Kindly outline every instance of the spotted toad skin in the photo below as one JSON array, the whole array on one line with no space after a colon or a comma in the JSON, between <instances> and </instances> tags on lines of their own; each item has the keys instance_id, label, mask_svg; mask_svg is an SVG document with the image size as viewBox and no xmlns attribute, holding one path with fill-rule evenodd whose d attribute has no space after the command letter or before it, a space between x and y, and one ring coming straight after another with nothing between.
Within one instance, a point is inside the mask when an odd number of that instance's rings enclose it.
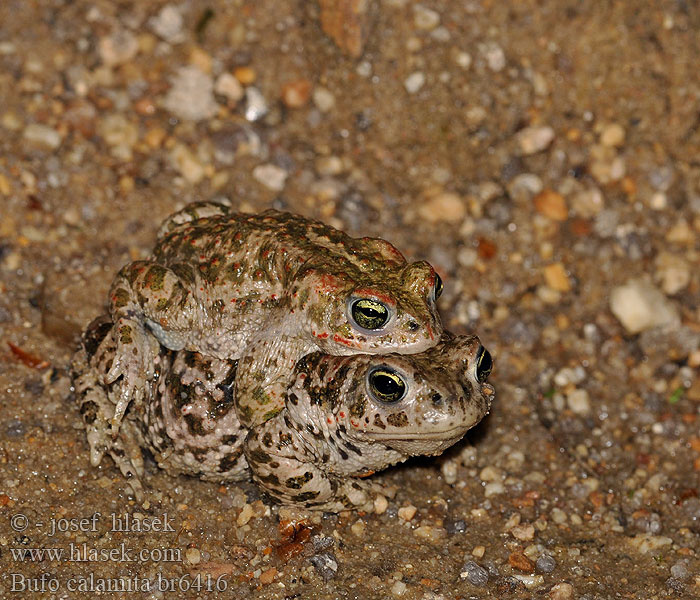
<instances>
[{"instance_id":1,"label":"spotted toad skin","mask_svg":"<svg viewBox=\"0 0 700 600\"><path fill-rule=\"evenodd\" d=\"M294 367L284 394L285 405L279 413L254 429L243 426L237 414L233 388L239 361L204 356L196 352L161 349L154 363L154 376L128 410L118 431L97 454L109 453L129 481L138 500L143 500L141 448L149 449L159 466L172 475L187 474L211 481L228 482L251 478L277 502L334 512L357 508L368 509L382 487L363 477L415 455L437 455L462 438L489 410L495 391L486 381L482 348L476 336L455 336L445 333L438 345L414 356L401 354L336 356L315 352L301 358ZM101 369L110 369L109 360L98 359L96 349L107 346L115 357L117 348L110 333L113 326L107 317L95 321L87 330L73 364L75 388L90 441L99 412L111 412L119 386L103 383ZM402 381L402 396L377 396L376 383L387 374Z\"/></svg>"},{"instance_id":2,"label":"spotted toad skin","mask_svg":"<svg viewBox=\"0 0 700 600\"><path fill-rule=\"evenodd\" d=\"M153 367L161 345L169 349L195 351L220 360L241 360L234 388L239 418L248 428L264 422L282 410L289 375L300 357L317 350L331 355L403 353L417 353L437 344L443 331L435 303L439 279L428 262L408 262L388 241L371 238L353 238L327 225L287 213L271 210L255 215L233 214L224 204L195 203L170 217L162 226L151 259L132 263L121 269L110 289L110 313L115 325L96 358L103 367L109 360L110 368L103 374L103 384L117 383L120 390L106 429L116 430L132 398L143 392L154 375ZM359 326L350 310L359 299L384 307L389 320L376 331Z\"/></svg>"}]
</instances>

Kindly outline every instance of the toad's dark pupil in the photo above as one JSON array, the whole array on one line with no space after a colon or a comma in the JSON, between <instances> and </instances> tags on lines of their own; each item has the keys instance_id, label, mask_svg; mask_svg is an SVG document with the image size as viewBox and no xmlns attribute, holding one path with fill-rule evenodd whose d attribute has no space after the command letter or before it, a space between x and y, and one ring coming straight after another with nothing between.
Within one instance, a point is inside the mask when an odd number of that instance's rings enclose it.
<instances>
[{"instance_id":1,"label":"toad's dark pupil","mask_svg":"<svg viewBox=\"0 0 700 600\"><path fill-rule=\"evenodd\" d=\"M485 382L492 370L493 366L493 361L489 352L482 345L478 351L476 361L477 361L476 372L478 381L482 383Z\"/></svg>"},{"instance_id":2,"label":"toad's dark pupil","mask_svg":"<svg viewBox=\"0 0 700 600\"><path fill-rule=\"evenodd\" d=\"M380 329L385 325L389 318L389 310L380 302L368 299L361 299L354 302L352 306L352 317L359 326L365 329L372 330Z\"/></svg>"},{"instance_id":3,"label":"toad's dark pupil","mask_svg":"<svg viewBox=\"0 0 700 600\"><path fill-rule=\"evenodd\" d=\"M434 290L435 290L434 294L436 300L441 296L443 289L443 283L441 278L436 272L435 277L435 286Z\"/></svg>"},{"instance_id":4,"label":"toad's dark pupil","mask_svg":"<svg viewBox=\"0 0 700 600\"><path fill-rule=\"evenodd\" d=\"M397 374L391 371L385 370L378 370L371 373L369 380L372 391L377 398L384 402L395 402L401 399L405 393L406 386L402 378Z\"/></svg>"}]
</instances>

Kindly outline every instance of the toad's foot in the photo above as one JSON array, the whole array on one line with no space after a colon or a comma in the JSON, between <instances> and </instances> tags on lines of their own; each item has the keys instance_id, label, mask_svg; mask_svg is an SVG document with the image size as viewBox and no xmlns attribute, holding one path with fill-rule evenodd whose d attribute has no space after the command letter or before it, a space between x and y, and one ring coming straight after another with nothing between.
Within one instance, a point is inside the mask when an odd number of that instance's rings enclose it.
<instances>
[{"instance_id":1,"label":"toad's foot","mask_svg":"<svg viewBox=\"0 0 700 600\"><path fill-rule=\"evenodd\" d=\"M97 352L96 358L100 367L100 371L104 373L103 381L106 386L120 379L116 404L112 418L112 430L116 433L127 409L132 400L141 398L153 377L156 360L159 354L160 346L156 338L152 335L137 321L121 317L111 332L111 340L107 337ZM102 361L111 361L111 365L107 368Z\"/></svg>"},{"instance_id":2,"label":"toad's foot","mask_svg":"<svg viewBox=\"0 0 700 600\"><path fill-rule=\"evenodd\" d=\"M329 471L327 465L307 448L294 429L290 429L285 423L285 411L249 432L244 449L255 482L266 492L280 503L300 505L310 509L337 512L344 510L372 510L375 497L390 495L385 489L376 483L354 477L340 476Z\"/></svg>"}]
</instances>

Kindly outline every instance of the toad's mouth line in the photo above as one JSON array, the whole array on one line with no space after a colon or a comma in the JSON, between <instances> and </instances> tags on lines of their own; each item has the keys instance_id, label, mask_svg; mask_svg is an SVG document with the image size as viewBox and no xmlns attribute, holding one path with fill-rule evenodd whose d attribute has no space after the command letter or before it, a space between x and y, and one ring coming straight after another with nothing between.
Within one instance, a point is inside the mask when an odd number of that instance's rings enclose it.
<instances>
[{"instance_id":1,"label":"toad's mouth line","mask_svg":"<svg viewBox=\"0 0 700 600\"><path fill-rule=\"evenodd\" d=\"M448 439L463 435L477 423L473 423L468 425L463 425L456 427L439 431L430 431L402 432L398 431L390 432L364 432L366 436L370 437L377 440L419 440L442 439Z\"/></svg>"}]
</instances>

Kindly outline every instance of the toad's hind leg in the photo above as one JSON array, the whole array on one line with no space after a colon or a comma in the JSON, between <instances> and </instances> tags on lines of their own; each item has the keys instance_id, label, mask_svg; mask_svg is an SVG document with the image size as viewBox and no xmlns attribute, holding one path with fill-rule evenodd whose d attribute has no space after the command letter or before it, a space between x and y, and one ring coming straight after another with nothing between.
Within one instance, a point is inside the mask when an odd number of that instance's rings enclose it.
<instances>
[{"instance_id":1,"label":"toad's hind leg","mask_svg":"<svg viewBox=\"0 0 700 600\"><path fill-rule=\"evenodd\" d=\"M93 466L98 466L105 453L109 453L125 477L129 480L135 496L139 501L144 498L140 478L143 471L143 462L137 438L138 432L134 424L129 421L116 431L111 427L114 405L109 395L109 389L102 381L102 375L94 360L97 348L109 346L109 333L112 327L112 322L106 315L94 320L88 327L83 336L81 347L74 356L72 362L72 371L76 397L87 434L87 438L90 449L90 461ZM108 363L102 367L108 368Z\"/></svg>"},{"instance_id":2,"label":"toad's hind leg","mask_svg":"<svg viewBox=\"0 0 700 600\"><path fill-rule=\"evenodd\" d=\"M112 343L98 349L96 360L103 364L105 353L112 364L103 377L104 384L117 383L119 393L112 422L117 428L132 399L139 399L148 382L153 378L155 360L160 351L160 344L171 350L179 350L184 347L190 334L196 327L194 320L198 310L197 301L191 290L195 279L195 274L190 266L180 263L167 267L152 261L136 261L122 268L115 278L110 290L110 311L114 326L110 332Z\"/></svg>"},{"instance_id":3,"label":"toad's hind leg","mask_svg":"<svg viewBox=\"0 0 700 600\"><path fill-rule=\"evenodd\" d=\"M283 412L249 432L246 440L245 453L255 481L263 490L280 503L301 505L316 510L335 512L351 509L370 510L375 496L383 493L383 488L377 484L355 478L340 477L329 472L323 468L323 458L313 454Z\"/></svg>"}]
</instances>

